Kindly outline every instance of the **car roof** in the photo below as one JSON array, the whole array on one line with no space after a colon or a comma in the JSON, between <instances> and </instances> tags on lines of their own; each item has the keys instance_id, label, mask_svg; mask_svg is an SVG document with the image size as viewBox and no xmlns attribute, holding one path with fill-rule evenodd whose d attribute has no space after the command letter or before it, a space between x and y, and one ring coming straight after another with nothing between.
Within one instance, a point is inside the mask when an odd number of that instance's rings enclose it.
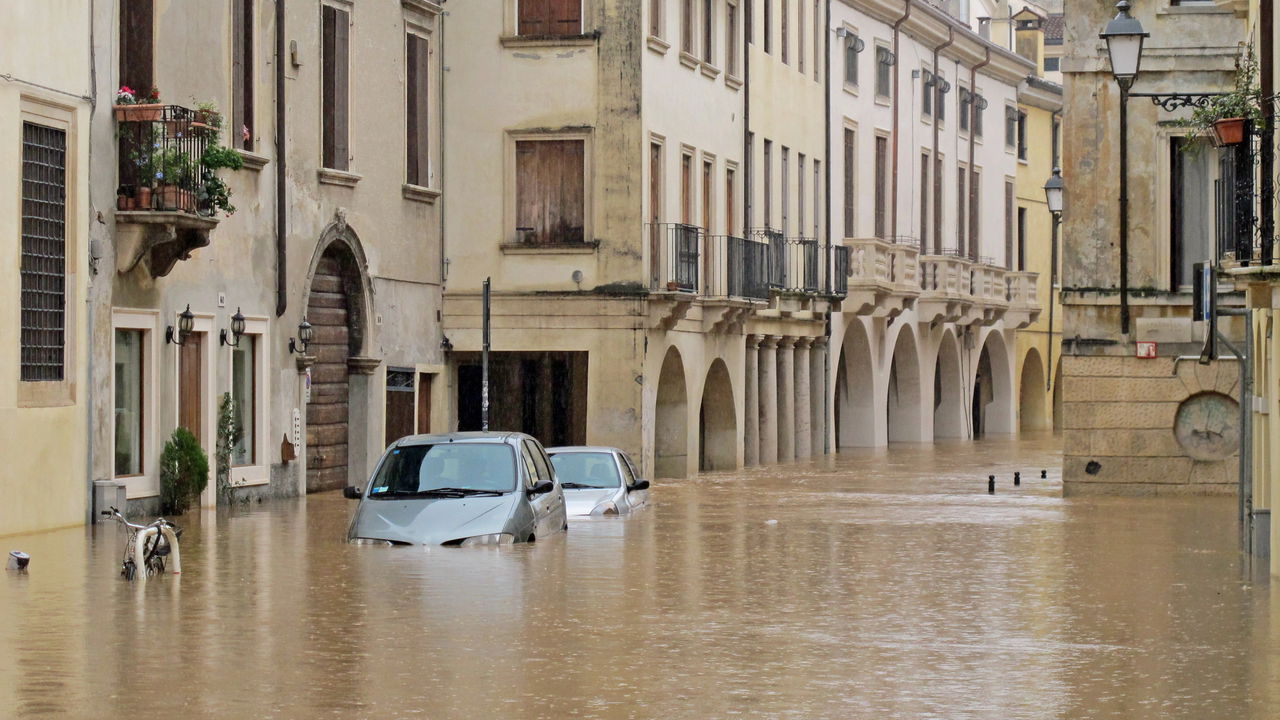
<instances>
[{"instance_id":1,"label":"car roof","mask_svg":"<svg viewBox=\"0 0 1280 720\"><path fill-rule=\"evenodd\" d=\"M545 448L548 454L565 453L605 452L623 454L623 451L617 448L604 446L558 446L556 447Z\"/></svg>"},{"instance_id":2,"label":"car roof","mask_svg":"<svg viewBox=\"0 0 1280 720\"><path fill-rule=\"evenodd\" d=\"M464 431L458 432L413 435L404 437L397 441L397 445L410 445L433 444L453 442L476 443L506 443L527 437L524 433L508 431Z\"/></svg>"}]
</instances>

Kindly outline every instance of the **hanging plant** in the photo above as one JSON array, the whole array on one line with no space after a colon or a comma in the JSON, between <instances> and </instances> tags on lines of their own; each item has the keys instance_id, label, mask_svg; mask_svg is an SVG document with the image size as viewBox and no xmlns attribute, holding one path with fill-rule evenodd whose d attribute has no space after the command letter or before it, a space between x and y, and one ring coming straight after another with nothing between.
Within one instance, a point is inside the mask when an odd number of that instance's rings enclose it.
<instances>
[{"instance_id":1,"label":"hanging plant","mask_svg":"<svg viewBox=\"0 0 1280 720\"><path fill-rule=\"evenodd\" d=\"M1246 140L1248 126L1261 129L1265 122L1262 110L1262 98L1258 78L1258 61L1251 46L1245 46L1237 58L1235 72L1235 86L1230 92L1210 98L1204 106L1194 108L1190 119L1182 122L1182 126L1192 128L1203 138L1211 138L1219 146L1238 144ZM1193 152L1203 149L1203 143L1187 143L1188 149Z\"/></svg>"}]
</instances>

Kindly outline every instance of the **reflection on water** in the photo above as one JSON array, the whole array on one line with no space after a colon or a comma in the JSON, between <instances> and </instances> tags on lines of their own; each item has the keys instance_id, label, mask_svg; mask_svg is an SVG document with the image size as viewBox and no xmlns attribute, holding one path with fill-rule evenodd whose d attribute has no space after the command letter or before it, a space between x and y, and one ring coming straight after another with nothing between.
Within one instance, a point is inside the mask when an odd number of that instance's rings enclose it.
<instances>
[{"instance_id":1,"label":"reflection on water","mask_svg":"<svg viewBox=\"0 0 1280 720\"><path fill-rule=\"evenodd\" d=\"M130 585L116 576L122 537L112 525L5 539L33 555L31 574L0 577L0 717L157 715L178 717L713 718L740 716L812 718L1275 718L1280 711L1280 641L1271 621L1273 590L1244 580L1235 546L1234 499L1062 499L1058 479L1059 445L1048 438L855 453L810 463L658 483L651 508L636 516L573 522L568 536L502 550L351 547L342 542L352 505L334 493L227 513L183 518L183 576ZM1001 479L996 496L985 493L989 472ZM1010 485L1014 469L1023 471L1023 487Z\"/></svg>"}]
</instances>

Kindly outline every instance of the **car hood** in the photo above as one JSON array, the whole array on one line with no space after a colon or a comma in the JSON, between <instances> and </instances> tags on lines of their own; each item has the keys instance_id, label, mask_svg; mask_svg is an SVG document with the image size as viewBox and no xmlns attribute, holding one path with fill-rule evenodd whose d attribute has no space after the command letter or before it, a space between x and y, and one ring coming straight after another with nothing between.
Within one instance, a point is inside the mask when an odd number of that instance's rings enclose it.
<instances>
[{"instance_id":1,"label":"car hood","mask_svg":"<svg viewBox=\"0 0 1280 720\"><path fill-rule=\"evenodd\" d=\"M439 498L422 498L398 500L365 500L361 501L348 538L364 538L388 540L392 542L433 545L473 536L504 532L519 498L517 492L498 497Z\"/></svg>"},{"instance_id":2,"label":"car hood","mask_svg":"<svg viewBox=\"0 0 1280 720\"><path fill-rule=\"evenodd\" d=\"M589 515L598 504L613 497L618 494L620 488L592 488L588 489L564 489L564 495L567 515Z\"/></svg>"}]
</instances>

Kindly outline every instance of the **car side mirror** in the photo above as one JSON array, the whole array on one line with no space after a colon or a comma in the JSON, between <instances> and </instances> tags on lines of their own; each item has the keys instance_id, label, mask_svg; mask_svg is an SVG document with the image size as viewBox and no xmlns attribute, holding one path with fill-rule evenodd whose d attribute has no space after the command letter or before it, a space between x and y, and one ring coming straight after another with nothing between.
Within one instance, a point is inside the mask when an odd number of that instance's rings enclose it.
<instances>
[{"instance_id":1,"label":"car side mirror","mask_svg":"<svg viewBox=\"0 0 1280 720\"><path fill-rule=\"evenodd\" d=\"M361 499L362 493L360 489L354 486L348 486L344 488L343 493L344 498L351 499Z\"/></svg>"},{"instance_id":2,"label":"car side mirror","mask_svg":"<svg viewBox=\"0 0 1280 720\"><path fill-rule=\"evenodd\" d=\"M638 480L627 488L627 492L650 489L650 482L647 480Z\"/></svg>"},{"instance_id":3,"label":"car side mirror","mask_svg":"<svg viewBox=\"0 0 1280 720\"><path fill-rule=\"evenodd\" d=\"M551 481L544 481L536 484L527 490L527 495L530 496L542 494L552 491L555 487L555 483Z\"/></svg>"}]
</instances>

